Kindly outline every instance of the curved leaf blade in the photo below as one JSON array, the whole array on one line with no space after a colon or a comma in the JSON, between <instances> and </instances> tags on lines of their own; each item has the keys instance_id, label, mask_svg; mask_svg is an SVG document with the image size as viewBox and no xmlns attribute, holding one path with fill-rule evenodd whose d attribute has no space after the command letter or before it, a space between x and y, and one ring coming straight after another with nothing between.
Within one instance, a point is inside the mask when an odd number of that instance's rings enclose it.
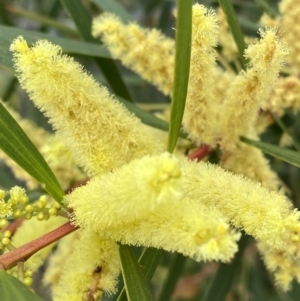
<instances>
[{"instance_id":1,"label":"curved leaf blade","mask_svg":"<svg viewBox=\"0 0 300 301\"><path fill-rule=\"evenodd\" d=\"M295 166L300 167L300 153L295 151L283 148L267 143L246 138L247 137L241 137L241 141L242 141L248 144L256 147L260 149L265 153Z\"/></svg>"},{"instance_id":2,"label":"curved leaf blade","mask_svg":"<svg viewBox=\"0 0 300 301\"><path fill-rule=\"evenodd\" d=\"M218 0L221 7L226 16L227 21L238 49L239 55L244 69L246 67L247 61L245 57L244 56L244 51L246 47L246 44L236 15L232 4L231 0Z\"/></svg>"},{"instance_id":3,"label":"curved leaf blade","mask_svg":"<svg viewBox=\"0 0 300 301\"><path fill-rule=\"evenodd\" d=\"M172 101L168 142L168 151L172 153L176 145L180 130L185 107L187 93L188 87L191 52L192 19L192 0L177 0L177 9L176 42L175 67L173 86Z\"/></svg>"},{"instance_id":4,"label":"curved leaf blade","mask_svg":"<svg viewBox=\"0 0 300 301\"><path fill-rule=\"evenodd\" d=\"M145 248L138 261L139 265L140 265L147 282L150 282L158 265L161 260L163 252L161 249L149 248ZM121 292L118 297L117 301L128 301L125 289L123 288Z\"/></svg>"},{"instance_id":5,"label":"curved leaf blade","mask_svg":"<svg viewBox=\"0 0 300 301\"><path fill-rule=\"evenodd\" d=\"M127 297L129 301L152 301L153 299L148 285L146 279L141 270L141 268L138 263L129 246L125 245L120 245L120 250L119 248L121 263L121 267L125 286Z\"/></svg>"},{"instance_id":6,"label":"curved leaf blade","mask_svg":"<svg viewBox=\"0 0 300 301\"><path fill-rule=\"evenodd\" d=\"M34 293L24 284L20 281L14 277L8 274L3 270L0 270L0 290L1 300L4 301L20 300L27 301L44 301Z\"/></svg>"},{"instance_id":7,"label":"curved leaf blade","mask_svg":"<svg viewBox=\"0 0 300 301\"><path fill-rule=\"evenodd\" d=\"M92 19L89 13L85 7L80 0L60 0L61 4L65 8L66 12L70 15L76 26L79 33L85 41L90 42L97 42L97 40L92 36L91 31L92 23ZM132 102L132 98L128 89L124 82L118 69L114 61L110 59L100 58L99 57L95 59L98 66L99 66L115 94L120 96Z\"/></svg>"},{"instance_id":8,"label":"curved leaf blade","mask_svg":"<svg viewBox=\"0 0 300 301\"><path fill-rule=\"evenodd\" d=\"M108 12L110 12L117 15L125 22L135 21L134 20L129 13L116 1L114 0L92 0L92 2L96 5L102 10Z\"/></svg>"},{"instance_id":9,"label":"curved leaf blade","mask_svg":"<svg viewBox=\"0 0 300 301\"><path fill-rule=\"evenodd\" d=\"M150 126L164 131L168 131L169 129L169 123L159 118L152 114L145 111L136 105L126 100L119 97L118 96L118 100L131 112L135 115L145 124ZM178 135L183 138L187 138L187 134L181 131Z\"/></svg>"},{"instance_id":10,"label":"curved leaf blade","mask_svg":"<svg viewBox=\"0 0 300 301\"><path fill-rule=\"evenodd\" d=\"M30 45L41 39L45 39L55 44L60 45L65 53L77 54L94 57L105 58L111 58L111 56L106 48L100 45L87 42L73 40L52 36L51 35L22 29L5 26L0 25L0 66L10 69L13 69L13 64L11 52L9 50L11 44L14 39L19 36L22 35Z\"/></svg>"},{"instance_id":11,"label":"curved leaf blade","mask_svg":"<svg viewBox=\"0 0 300 301\"><path fill-rule=\"evenodd\" d=\"M45 190L58 202L61 203L64 193L52 171L42 156L28 137L2 104L0 102L0 148L13 160L33 177L43 185Z\"/></svg>"}]
</instances>

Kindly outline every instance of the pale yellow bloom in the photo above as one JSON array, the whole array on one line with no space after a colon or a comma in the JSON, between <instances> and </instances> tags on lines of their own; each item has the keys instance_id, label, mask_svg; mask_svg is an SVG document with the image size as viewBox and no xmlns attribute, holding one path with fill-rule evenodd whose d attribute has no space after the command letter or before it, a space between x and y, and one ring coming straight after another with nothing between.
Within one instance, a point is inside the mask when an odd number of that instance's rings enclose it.
<instances>
[{"instance_id":1,"label":"pale yellow bloom","mask_svg":"<svg viewBox=\"0 0 300 301\"><path fill-rule=\"evenodd\" d=\"M273 19L264 13L262 16L260 22L263 26L275 26L281 29L282 35L288 45L290 50L287 59L287 70L290 74L297 75L299 74L300 66L300 45L299 38L300 28L299 24L300 20L300 6L298 1L292 0L281 0L278 4L280 15Z\"/></svg>"},{"instance_id":2,"label":"pale yellow bloom","mask_svg":"<svg viewBox=\"0 0 300 301\"><path fill-rule=\"evenodd\" d=\"M295 75L299 74L300 66L300 42L299 38L300 28L300 6L298 1L292 0L282 0L279 4L279 12L281 13L281 17L279 17L279 25L281 29L282 27L283 36L290 48L290 52L288 58L288 63L291 70Z\"/></svg>"},{"instance_id":3,"label":"pale yellow bloom","mask_svg":"<svg viewBox=\"0 0 300 301\"><path fill-rule=\"evenodd\" d=\"M5 195L6 195L5 191L0 189L0 218L4 218L12 215L12 210L11 206L7 204L4 200Z\"/></svg>"},{"instance_id":4,"label":"pale yellow bloom","mask_svg":"<svg viewBox=\"0 0 300 301\"><path fill-rule=\"evenodd\" d=\"M39 41L30 49L23 38L19 36L11 45L18 77L23 88L27 90L31 98L40 109L46 113L54 127L71 150L79 165L85 169L89 175L94 175L109 171L124 164L134 158L138 158L149 153L154 153L163 148L145 129L141 130L141 122L129 112L113 97L108 93L107 89L95 82L93 78L86 73L81 66L71 58L61 53L61 48L46 41Z\"/></svg>"},{"instance_id":5,"label":"pale yellow bloom","mask_svg":"<svg viewBox=\"0 0 300 301\"><path fill-rule=\"evenodd\" d=\"M288 52L286 44L279 40L276 29L267 29L265 31L260 29L261 40L249 46L245 51L245 57L250 60L250 68L240 73L229 88L222 113L223 121L220 126L223 131L221 144L224 150L233 150L236 144L239 140L239 135L252 135L254 128L254 124L260 107L266 100L275 84L278 74Z\"/></svg>"},{"instance_id":6,"label":"pale yellow bloom","mask_svg":"<svg viewBox=\"0 0 300 301\"><path fill-rule=\"evenodd\" d=\"M98 231L106 237L112 239L119 241L125 244L159 248L172 252L176 251L199 261L218 260L226 262L233 258L234 254L238 250L237 243L241 234L231 229L226 219L218 210L206 207L205 205L190 201L184 198L180 202L169 202L160 204L144 218L121 226L115 225L103 231L103 233L100 225Z\"/></svg>"},{"instance_id":7,"label":"pale yellow bloom","mask_svg":"<svg viewBox=\"0 0 300 301\"><path fill-rule=\"evenodd\" d=\"M159 156L149 157L148 156L135 160L113 172L94 178L84 186L76 189L70 194L65 197L65 201L69 207L73 208L74 212L73 219L76 224L85 227L89 227L96 231L100 229L105 229L117 224L122 225L129 222L145 218L157 206L161 203L170 201L174 202L179 201L181 195L179 190L181 178L177 160L166 153Z\"/></svg>"},{"instance_id":8,"label":"pale yellow bloom","mask_svg":"<svg viewBox=\"0 0 300 301\"><path fill-rule=\"evenodd\" d=\"M86 178L86 175L77 167L74 156L70 150L57 135L54 135L47 140L45 145L40 149L41 153L53 171L61 186L65 190L74 184Z\"/></svg>"},{"instance_id":9,"label":"pale yellow bloom","mask_svg":"<svg viewBox=\"0 0 300 301\"><path fill-rule=\"evenodd\" d=\"M228 61L233 61L237 59L238 59L239 55L237 47L227 22L226 17L226 16L221 8L220 7L217 11L217 15L219 22L220 26L219 27L219 43L222 48L222 52Z\"/></svg>"},{"instance_id":10,"label":"pale yellow bloom","mask_svg":"<svg viewBox=\"0 0 300 301\"><path fill-rule=\"evenodd\" d=\"M81 231L78 230L66 236L59 240L57 247L54 253L52 253L49 259L46 272L44 275L43 280L44 284L49 285L53 287L57 285L61 277L63 270L62 268L70 257L70 255L76 246L76 242L78 238Z\"/></svg>"},{"instance_id":11,"label":"pale yellow bloom","mask_svg":"<svg viewBox=\"0 0 300 301\"><path fill-rule=\"evenodd\" d=\"M120 268L118 246L114 241L105 239L89 229L80 229L80 237L73 245L73 250L65 265L62 267L63 271L58 285L53 288L53 301L78 301L99 300L103 292L109 294L116 293L117 287L117 278L120 272Z\"/></svg>"},{"instance_id":12,"label":"pale yellow bloom","mask_svg":"<svg viewBox=\"0 0 300 301\"><path fill-rule=\"evenodd\" d=\"M213 98L213 93L215 80L216 58L216 52L214 48L217 46L218 36L218 30L217 17L213 10L208 9L202 5L196 4L193 6L192 29L192 37L191 60L189 81L186 106L183 121L184 128L188 133L190 138L198 143L203 142L211 145L215 145L216 134L214 133L216 125L216 106L218 105Z\"/></svg>"},{"instance_id":13,"label":"pale yellow bloom","mask_svg":"<svg viewBox=\"0 0 300 301\"><path fill-rule=\"evenodd\" d=\"M155 85L166 95L170 95L172 92L174 65L175 41L165 36L159 31L155 29L144 29L135 23L123 24L117 16L109 13L105 13L94 20L92 28L92 34L96 37L101 36L101 39L108 48L115 59L120 59L123 64L137 73L144 79Z\"/></svg>"},{"instance_id":14,"label":"pale yellow bloom","mask_svg":"<svg viewBox=\"0 0 300 301\"><path fill-rule=\"evenodd\" d=\"M200 163L190 162L186 160L180 160L184 182L183 193L187 198L204 204L210 208L217 208L237 228L241 228L247 233L275 248L284 248L286 241L290 241L300 234L300 224L299 220L300 214L297 210L293 210L292 204L288 199L274 191L271 192L263 187L258 183L253 182L239 175L234 175L217 166L201 162Z\"/></svg>"},{"instance_id":15,"label":"pale yellow bloom","mask_svg":"<svg viewBox=\"0 0 300 301\"><path fill-rule=\"evenodd\" d=\"M281 77L277 80L275 85L271 93L269 98L263 103L262 108L267 111L268 110L280 116L284 114L284 108L291 108L295 112L299 109L300 103L300 81L298 77L294 76L289 76L287 77Z\"/></svg>"},{"instance_id":16,"label":"pale yellow bloom","mask_svg":"<svg viewBox=\"0 0 300 301\"><path fill-rule=\"evenodd\" d=\"M15 248L23 245L35 239L40 237L49 232L57 228L67 222L67 219L60 217L52 217L48 220L39 221L33 217L31 220L25 220L20 227L16 232L12 239L12 244ZM36 271L44 262L44 261L51 251L55 243L42 249L33 255L27 260L25 264L27 268L31 269L32 271Z\"/></svg>"},{"instance_id":17,"label":"pale yellow bloom","mask_svg":"<svg viewBox=\"0 0 300 301\"><path fill-rule=\"evenodd\" d=\"M296 238L295 242L291 241L287 241L283 249L276 249L272 248L263 242L258 242L258 247L267 268L270 272L274 273L276 283L279 287L285 291L290 289L293 279L296 278L300 282L300 251L299 242Z\"/></svg>"},{"instance_id":18,"label":"pale yellow bloom","mask_svg":"<svg viewBox=\"0 0 300 301\"><path fill-rule=\"evenodd\" d=\"M223 168L237 174L240 174L254 181L261 183L262 186L270 190L278 191L282 185L276 173L272 171L269 163L262 152L258 149L240 142L234 152L227 156L221 159L220 164Z\"/></svg>"},{"instance_id":19,"label":"pale yellow bloom","mask_svg":"<svg viewBox=\"0 0 300 301\"><path fill-rule=\"evenodd\" d=\"M17 122L43 156L57 178L63 189L69 188L71 184L79 181L86 176L82 173L76 165L72 153L63 143L59 138L54 136L36 125L32 121L21 118L18 113L2 103ZM0 157L12 170L16 178L26 182L26 186L30 189L34 189L41 185L15 162L7 156L4 152L0 151Z\"/></svg>"}]
</instances>

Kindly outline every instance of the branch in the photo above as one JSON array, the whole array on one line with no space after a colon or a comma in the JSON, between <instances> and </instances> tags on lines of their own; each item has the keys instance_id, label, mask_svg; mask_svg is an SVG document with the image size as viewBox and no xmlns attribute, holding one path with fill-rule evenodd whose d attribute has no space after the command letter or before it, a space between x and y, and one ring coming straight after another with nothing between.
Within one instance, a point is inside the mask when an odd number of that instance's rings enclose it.
<instances>
[{"instance_id":1,"label":"branch","mask_svg":"<svg viewBox=\"0 0 300 301\"><path fill-rule=\"evenodd\" d=\"M211 152L213 151L213 149L206 145L203 145L200 147L195 151L188 156L189 159L194 160L200 161L205 157Z\"/></svg>"},{"instance_id":2,"label":"branch","mask_svg":"<svg viewBox=\"0 0 300 301\"><path fill-rule=\"evenodd\" d=\"M0 256L0 268L5 270L11 268L17 264L18 262L27 260L28 258L41 249L49 245L63 237L71 233L79 228L74 226L69 222L52 231L28 243Z\"/></svg>"}]
</instances>

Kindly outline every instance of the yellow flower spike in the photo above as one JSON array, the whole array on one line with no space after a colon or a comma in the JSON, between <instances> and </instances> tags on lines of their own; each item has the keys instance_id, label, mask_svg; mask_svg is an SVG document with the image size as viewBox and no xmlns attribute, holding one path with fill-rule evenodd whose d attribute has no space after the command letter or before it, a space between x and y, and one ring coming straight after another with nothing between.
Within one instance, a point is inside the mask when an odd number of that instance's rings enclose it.
<instances>
[{"instance_id":1,"label":"yellow flower spike","mask_svg":"<svg viewBox=\"0 0 300 301\"><path fill-rule=\"evenodd\" d=\"M291 237L294 233L294 229L299 226L300 212L293 208L291 202L284 196L274 191L270 191L262 187L259 183L253 182L241 176L230 173L217 166L201 162L199 163L192 162L182 158L180 162L183 180L183 195L188 199L200 204L204 204L210 208L216 208L237 228L241 228L247 233L275 248L284 248L287 241L291 241Z\"/></svg>"},{"instance_id":2,"label":"yellow flower spike","mask_svg":"<svg viewBox=\"0 0 300 301\"><path fill-rule=\"evenodd\" d=\"M31 50L30 49L27 44L27 43L23 38L19 37L20 38L16 38L18 39L18 43L16 43L14 47L14 51L16 51L20 53L27 53Z\"/></svg>"},{"instance_id":3,"label":"yellow flower spike","mask_svg":"<svg viewBox=\"0 0 300 301\"><path fill-rule=\"evenodd\" d=\"M234 151L230 154L225 155L224 158L221 159L220 164L223 168L237 174L240 174L254 181L261 183L262 186L270 190L277 191L282 185L276 173L272 170L268 161L260 150L254 147L247 145L243 143L239 143ZM254 166L253 162L257 163ZM259 168L256 167L259 166Z\"/></svg>"},{"instance_id":4,"label":"yellow flower spike","mask_svg":"<svg viewBox=\"0 0 300 301\"><path fill-rule=\"evenodd\" d=\"M265 111L269 111L281 117L284 113L284 108L291 108L296 113L300 105L300 79L296 76L288 76L286 77L280 77L276 82L275 86L272 91L270 97L263 103L262 107Z\"/></svg>"},{"instance_id":5,"label":"yellow flower spike","mask_svg":"<svg viewBox=\"0 0 300 301\"><path fill-rule=\"evenodd\" d=\"M100 236L89 229L80 229L80 237L76 242L71 254L64 265L62 274L58 285L53 287L53 301L65 301L70 300L75 301L90 300L91 295L100 295L104 292L108 294L116 293L117 290L118 276L120 272L120 267L118 245L113 241L104 239Z\"/></svg>"},{"instance_id":6,"label":"yellow flower spike","mask_svg":"<svg viewBox=\"0 0 300 301\"><path fill-rule=\"evenodd\" d=\"M116 100L108 93L107 89L101 86L83 70L82 66L69 57L61 54L61 48L47 41L39 41L26 52L18 52L19 46L26 42L23 38L19 37L11 44L15 65L21 85L25 88L34 102L47 116L59 132L62 139L72 151L79 165L85 169L90 176L109 171L137 158L160 151L162 147L137 118L130 113Z\"/></svg>"},{"instance_id":7,"label":"yellow flower spike","mask_svg":"<svg viewBox=\"0 0 300 301\"><path fill-rule=\"evenodd\" d=\"M256 120L260 106L264 103L269 96L271 91L274 86L280 70L284 63L288 52L286 43L280 40L276 29L259 30L261 39L255 43L251 44L245 51L245 57L250 60L249 68L245 71L240 72L228 90L226 98L224 102L224 108L222 112L222 119L220 127L223 131L221 144L224 150L233 151L241 135L253 135L254 129L254 124Z\"/></svg>"},{"instance_id":8,"label":"yellow flower spike","mask_svg":"<svg viewBox=\"0 0 300 301\"><path fill-rule=\"evenodd\" d=\"M6 195L5 191L1 189L0 190L0 200L4 199L4 198Z\"/></svg>"},{"instance_id":9,"label":"yellow flower spike","mask_svg":"<svg viewBox=\"0 0 300 301\"><path fill-rule=\"evenodd\" d=\"M300 7L298 2L293 0L281 0L279 3L279 11L281 15L279 18L279 25L282 29L284 38L287 42L290 48L290 53L288 57L288 62L294 75L298 75L300 66L300 57L299 52L300 54L299 34L299 30L298 25L300 21Z\"/></svg>"},{"instance_id":10,"label":"yellow flower spike","mask_svg":"<svg viewBox=\"0 0 300 301\"><path fill-rule=\"evenodd\" d=\"M65 144L61 139L59 139L58 135L55 135L47 140L45 145L41 149L41 153L53 171L63 189L65 190L69 188L74 183L76 183L86 178L86 175L80 170L76 164L75 159L71 151Z\"/></svg>"},{"instance_id":11,"label":"yellow flower spike","mask_svg":"<svg viewBox=\"0 0 300 301\"><path fill-rule=\"evenodd\" d=\"M120 60L124 65L140 75L144 79L157 86L160 91L167 95L171 95L172 91L174 67L175 49L175 41L165 36L156 29L143 29L133 22L127 25L123 24L117 16L109 13L104 13L99 17L93 20L92 33L96 38L100 36L103 42L110 51L113 57Z\"/></svg>"},{"instance_id":12,"label":"yellow flower spike","mask_svg":"<svg viewBox=\"0 0 300 301\"><path fill-rule=\"evenodd\" d=\"M11 216L13 214L11 206L8 204L2 199L0 199L0 228L3 228L5 225L5 220L2 220L3 218Z\"/></svg>"},{"instance_id":13,"label":"yellow flower spike","mask_svg":"<svg viewBox=\"0 0 300 301\"><path fill-rule=\"evenodd\" d=\"M225 219L219 211L208 208L204 205L199 204L185 200L178 202L172 202L162 203L156 207L153 211L147 213L147 217L142 219L121 225L113 225L103 231L100 224L97 230L108 238L127 244L140 246L160 248L172 252L176 251L199 261L219 260L225 262L229 261L234 255L238 248L236 242L240 239L240 234L230 228ZM220 234L220 227L223 228Z\"/></svg>"},{"instance_id":14,"label":"yellow flower spike","mask_svg":"<svg viewBox=\"0 0 300 301\"><path fill-rule=\"evenodd\" d=\"M18 186L15 186L9 191L11 199L15 201L17 205L19 203L24 203L24 200L28 200L25 189Z\"/></svg>"},{"instance_id":15,"label":"yellow flower spike","mask_svg":"<svg viewBox=\"0 0 300 301\"><path fill-rule=\"evenodd\" d=\"M286 242L284 249L275 249L269 246L263 242L258 242L258 248L262 256L264 262L267 268L270 272L274 273L275 277L275 282L282 290L286 291L291 288L292 281L295 277L299 281L300 272L299 274L300 264L299 258L300 256L300 249L298 241L294 242L291 240Z\"/></svg>"},{"instance_id":16,"label":"yellow flower spike","mask_svg":"<svg viewBox=\"0 0 300 301\"><path fill-rule=\"evenodd\" d=\"M214 11L206 8L202 5L196 4L193 6L192 27L192 36L191 61L189 81L186 106L183 121L184 128L188 133L190 138L198 143L205 143L214 146L216 143L217 134L215 131L217 123L218 101L214 98L214 93L216 78L216 53L215 48L218 42L218 24L217 17Z\"/></svg>"},{"instance_id":17,"label":"yellow flower spike","mask_svg":"<svg viewBox=\"0 0 300 301\"><path fill-rule=\"evenodd\" d=\"M175 202L179 200L181 195L180 190L181 177L179 177L179 171L177 159L169 154L165 153L158 156L146 156L140 159L134 160L113 172L92 179L84 186L77 188L71 193L65 197L66 204L74 210L73 219L74 223L83 227L92 227L96 232L100 228L105 229L116 224L124 224L139 219L145 218L151 210L161 203L170 201ZM166 177L166 171L169 172Z\"/></svg>"}]
</instances>

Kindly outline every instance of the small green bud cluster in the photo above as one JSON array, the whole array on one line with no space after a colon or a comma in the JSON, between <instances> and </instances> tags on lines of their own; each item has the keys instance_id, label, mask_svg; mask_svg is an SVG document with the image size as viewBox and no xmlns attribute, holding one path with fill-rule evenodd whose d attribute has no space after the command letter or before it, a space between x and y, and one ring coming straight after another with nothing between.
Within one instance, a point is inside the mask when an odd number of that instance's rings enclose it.
<instances>
[{"instance_id":1,"label":"small green bud cluster","mask_svg":"<svg viewBox=\"0 0 300 301\"><path fill-rule=\"evenodd\" d=\"M16 186L10 190L10 197L5 204L11 209L11 213L10 217L17 218L24 218L28 220L35 216L40 221L44 220L48 220L52 216L56 216L61 208L60 204L52 203L48 197L44 195L40 196L36 202L30 204L29 199L24 189ZM0 190L0 199L4 199L6 193L2 190ZM0 229L1 225L2 220L0 220Z\"/></svg>"},{"instance_id":2,"label":"small green bud cluster","mask_svg":"<svg viewBox=\"0 0 300 301\"><path fill-rule=\"evenodd\" d=\"M48 197L44 195L42 195L36 202L31 204L27 204L22 208L21 212L21 216L25 218L26 219L30 219L33 217L31 216L36 216L37 220L41 221L43 220L47 220L52 216L56 216L61 208L61 207L58 203L54 203L50 204L50 201ZM14 215L14 217L18 217L16 216Z\"/></svg>"},{"instance_id":3,"label":"small green bud cluster","mask_svg":"<svg viewBox=\"0 0 300 301\"><path fill-rule=\"evenodd\" d=\"M25 285L30 286L32 285L33 281L33 271L29 269L25 268L22 263L22 270L24 268L24 272L23 270L21 273L18 271L18 267L15 267L6 271L9 274L17 278L25 284Z\"/></svg>"},{"instance_id":4,"label":"small green bud cluster","mask_svg":"<svg viewBox=\"0 0 300 301\"><path fill-rule=\"evenodd\" d=\"M11 231L8 230L1 233L0 250L6 249L4 248L9 248L9 247L11 243L11 238L12 234Z\"/></svg>"}]
</instances>

